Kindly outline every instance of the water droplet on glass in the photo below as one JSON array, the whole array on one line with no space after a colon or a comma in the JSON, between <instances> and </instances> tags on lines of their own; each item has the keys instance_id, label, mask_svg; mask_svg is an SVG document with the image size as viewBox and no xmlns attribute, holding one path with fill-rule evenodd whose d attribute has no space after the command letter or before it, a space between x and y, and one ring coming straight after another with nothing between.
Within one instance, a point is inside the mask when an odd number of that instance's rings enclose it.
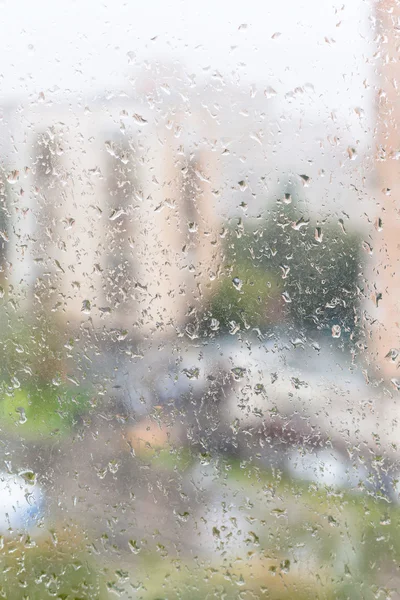
<instances>
[{"instance_id":1,"label":"water droplet on glass","mask_svg":"<svg viewBox=\"0 0 400 600\"><path fill-rule=\"evenodd\" d=\"M7 181L12 184L14 184L18 182L19 178L19 171L17 170L13 170L7 177Z\"/></svg>"},{"instance_id":2,"label":"water droplet on glass","mask_svg":"<svg viewBox=\"0 0 400 600\"><path fill-rule=\"evenodd\" d=\"M305 220L302 216L297 222L293 222L292 224L292 228L297 231L304 227L305 227L309 224L309 220Z\"/></svg>"},{"instance_id":3,"label":"water droplet on glass","mask_svg":"<svg viewBox=\"0 0 400 600\"><path fill-rule=\"evenodd\" d=\"M322 243L323 237L323 235L321 227L316 227L315 230L314 236L315 240L319 243Z\"/></svg>"},{"instance_id":4,"label":"water droplet on glass","mask_svg":"<svg viewBox=\"0 0 400 600\"><path fill-rule=\"evenodd\" d=\"M292 203L292 195L289 193L285 193L282 202L283 200L283 203L288 205Z\"/></svg>"},{"instance_id":5,"label":"water droplet on glass","mask_svg":"<svg viewBox=\"0 0 400 600\"><path fill-rule=\"evenodd\" d=\"M310 182L310 177L304 174L300 174L302 175L299 175L300 179L304 187L308 187L308 186Z\"/></svg>"},{"instance_id":6,"label":"water droplet on glass","mask_svg":"<svg viewBox=\"0 0 400 600\"><path fill-rule=\"evenodd\" d=\"M182 371L186 376L187 378L191 380L198 379L199 377L200 372L199 368L195 367L194 367L190 369L183 369L183 371Z\"/></svg>"},{"instance_id":7,"label":"water droplet on glass","mask_svg":"<svg viewBox=\"0 0 400 600\"><path fill-rule=\"evenodd\" d=\"M19 476L27 483L31 485L35 485L36 481L36 473L30 470L24 470L19 472Z\"/></svg>"},{"instance_id":8,"label":"water droplet on glass","mask_svg":"<svg viewBox=\"0 0 400 600\"><path fill-rule=\"evenodd\" d=\"M242 379L245 375L246 371L246 369L241 367L235 367L231 369L232 374L233 374L236 381L238 381Z\"/></svg>"},{"instance_id":9,"label":"water droplet on glass","mask_svg":"<svg viewBox=\"0 0 400 600\"><path fill-rule=\"evenodd\" d=\"M146 125L148 122L145 118L140 115L136 113L132 115L135 122L136 123L140 125Z\"/></svg>"},{"instance_id":10,"label":"water droplet on glass","mask_svg":"<svg viewBox=\"0 0 400 600\"><path fill-rule=\"evenodd\" d=\"M91 308L91 304L89 300L84 300L82 303L81 312L83 312L85 314L90 314Z\"/></svg>"},{"instance_id":11,"label":"water droplet on glass","mask_svg":"<svg viewBox=\"0 0 400 600\"><path fill-rule=\"evenodd\" d=\"M276 93L275 89L270 86L266 86L268 87L264 90L264 95L265 95L267 99L269 99L275 96L276 96L277 92Z\"/></svg>"},{"instance_id":12,"label":"water droplet on glass","mask_svg":"<svg viewBox=\"0 0 400 600\"><path fill-rule=\"evenodd\" d=\"M232 280L232 282L235 288L240 291L243 285L243 281L239 278L238 277L234 277Z\"/></svg>"},{"instance_id":13,"label":"water droplet on glass","mask_svg":"<svg viewBox=\"0 0 400 600\"><path fill-rule=\"evenodd\" d=\"M391 348L387 354L385 356L386 359L393 362L396 362L400 352L399 349L395 348Z\"/></svg>"}]
</instances>

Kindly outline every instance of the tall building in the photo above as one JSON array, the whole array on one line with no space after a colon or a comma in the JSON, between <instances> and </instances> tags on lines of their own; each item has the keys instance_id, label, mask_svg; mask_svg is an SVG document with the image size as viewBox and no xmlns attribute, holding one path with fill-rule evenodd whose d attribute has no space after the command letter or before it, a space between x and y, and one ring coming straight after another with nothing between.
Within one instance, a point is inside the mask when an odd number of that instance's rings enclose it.
<instances>
[{"instance_id":1,"label":"tall building","mask_svg":"<svg viewBox=\"0 0 400 600\"><path fill-rule=\"evenodd\" d=\"M206 293L218 258L218 222L213 193L217 186L212 154L207 144L207 121L193 110L188 118L174 107L171 99L163 111L154 111L141 99L134 102L126 96L116 94L113 98L97 98L86 106L74 98L57 104L44 101L20 106L9 112L4 126L13 139L3 163L10 205L9 282L25 308L37 301L75 328L89 318L95 327L122 328L142 336L155 332L168 333L185 323L189 307Z\"/></svg>"},{"instance_id":2,"label":"tall building","mask_svg":"<svg viewBox=\"0 0 400 600\"><path fill-rule=\"evenodd\" d=\"M400 363L400 160L400 97L398 88L400 73L400 3L396 0L378 0L376 8L378 29L379 75L377 101L376 150L377 194L377 210L373 248L375 257L374 271L371 277L370 304L376 306L371 311L371 345L374 354L372 358L384 377L391 379L396 387L400 381L400 373L398 368Z\"/></svg>"}]
</instances>

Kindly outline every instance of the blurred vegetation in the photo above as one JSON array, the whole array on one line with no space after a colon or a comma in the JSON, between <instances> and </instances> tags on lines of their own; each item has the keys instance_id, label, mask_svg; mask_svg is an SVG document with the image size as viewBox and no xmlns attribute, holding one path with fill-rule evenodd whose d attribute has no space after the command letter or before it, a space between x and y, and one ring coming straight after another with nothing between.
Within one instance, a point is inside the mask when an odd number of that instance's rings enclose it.
<instances>
[{"instance_id":1,"label":"blurred vegetation","mask_svg":"<svg viewBox=\"0 0 400 600\"><path fill-rule=\"evenodd\" d=\"M228 600L252 600L256 598L267 598L271 600L309 600L313 598L322 598L329 600L335 598L329 585L320 583L311 577L295 575L284 572L285 568L284 564L274 569L273 561L254 559L250 560L234 560L229 564L200 565L177 560L166 565L164 561L153 562L152 567L153 576L150 582L146 584L144 591L136 596L142 600L203 600L207 598L224 598ZM143 570L140 575L144 574Z\"/></svg>"},{"instance_id":2,"label":"blurred vegetation","mask_svg":"<svg viewBox=\"0 0 400 600\"><path fill-rule=\"evenodd\" d=\"M0 428L8 430L25 439L43 438L55 433L62 434L69 432L79 417L89 409L89 390L79 386L72 376L67 377L68 369L67 365L69 351L72 347L72 342L66 340L62 325L53 317L52 313L45 314L43 310L35 312L31 315L22 317L7 313L3 310L0 314L1 324L3 335L0 344L0 370L2 377L0 385Z\"/></svg>"},{"instance_id":3,"label":"blurred vegetation","mask_svg":"<svg viewBox=\"0 0 400 600\"><path fill-rule=\"evenodd\" d=\"M195 549L198 539L206 545L190 553L162 538L162 531L155 530L141 539L127 539L111 546L96 566L91 551L96 553L107 535L102 534L99 540L87 545L82 533L74 531L52 531L49 539L35 541L28 536L15 540L0 539L0 598L39 600L50 598L78 600L133 597L143 600L172 600L214 598L249 600L260 598L281 600L321 598L327 600L369 600L392 597L396 583L395 575L400 561L400 507L364 490L361 484L351 489L338 488L290 478L278 469L265 469L252 461L183 453L172 448L150 460L155 469L189 475L200 461L213 481L214 495L210 496L204 509L205 518L198 511L179 513L183 541L188 535ZM147 454L140 459L145 467L149 461Z\"/></svg>"},{"instance_id":4,"label":"blurred vegetation","mask_svg":"<svg viewBox=\"0 0 400 600\"><path fill-rule=\"evenodd\" d=\"M194 514L184 513L195 544L201 528L203 537L208 530L206 547L196 552L195 560L169 554L166 548L158 546L156 551L146 547L149 540L132 542L139 559L133 570L126 571L126 579L135 590L135 597L145 600L214 598L239 599L268 598L273 600L306 599L346 600L390 598L395 590L397 569L400 561L400 507L371 491L367 494L361 483L352 489L339 488L291 478L276 469L265 469L249 461L210 457L206 463L209 476L220 484L219 503L209 501L208 520ZM171 452L169 468L171 472L192 470L193 463ZM215 527L213 519L215 511L226 519ZM237 521L235 508L242 512L243 520ZM169 467L164 459L159 465L162 470ZM113 583L117 589L121 582L116 579ZM386 584L386 580L391 580L391 590Z\"/></svg>"},{"instance_id":5,"label":"blurred vegetation","mask_svg":"<svg viewBox=\"0 0 400 600\"><path fill-rule=\"evenodd\" d=\"M44 600L48 599L69 600L104 600L108 597L105 587L105 583L99 569L88 554L84 551L81 543L77 543L72 539L68 539L64 532L60 533L53 531L50 539L33 540L28 536L19 540L2 540L2 547L0 551L0 599L9 600Z\"/></svg>"},{"instance_id":6,"label":"blurred vegetation","mask_svg":"<svg viewBox=\"0 0 400 600\"><path fill-rule=\"evenodd\" d=\"M225 240L226 269L218 283L202 318L208 331L213 318L218 320L221 333L232 329L232 321L237 322L241 328L264 327L272 323L285 321L307 330L330 331L333 325L341 325L343 338L357 338L359 295L357 284L362 265L362 240L359 234L351 230L341 218L313 222L309 217L306 204L302 199L300 189L289 182L282 190L274 204L266 215L254 220L239 220L229 228ZM235 277L242 281L241 290L235 284Z\"/></svg>"},{"instance_id":7,"label":"blurred vegetation","mask_svg":"<svg viewBox=\"0 0 400 600\"><path fill-rule=\"evenodd\" d=\"M43 385L39 387L31 384L18 389L4 391L0 403L0 428L15 434L22 440L44 439L54 435L67 434L78 421L80 415L87 411L90 407L88 392L65 386Z\"/></svg>"},{"instance_id":8,"label":"blurred vegetation","mask_svg":"<svg viewBox=\"0 0 400 600\"><path fill-rule=\"evenodd\" d=\"M276 320L279 307L279 288L275 277L266 271L256 267L249 261L241 259L233 261L232 265L228 267L228 276L222 279L207 308L206 313L209 317L209 323L212 319L217 320L220 331L228 331L233 329L237 323L241 329L247 329L253 327L261 327ZM235 285L234 281L239 280L239 284Z\"/></svg>"}]
</instances>

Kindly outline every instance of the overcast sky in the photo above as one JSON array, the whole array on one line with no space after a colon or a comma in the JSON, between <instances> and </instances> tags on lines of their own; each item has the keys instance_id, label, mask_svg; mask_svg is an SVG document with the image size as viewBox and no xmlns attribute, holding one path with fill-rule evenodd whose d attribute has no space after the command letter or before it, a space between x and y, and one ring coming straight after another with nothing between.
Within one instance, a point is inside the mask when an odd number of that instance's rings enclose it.
<instances>
[{"instance_id":1,"label":"overcast sky","mask_svg":"<svg viewBox=\"0 0 400 600\"><path fill-rule=\"evenodd\" d=\"M1 14L0 30L1 48L0 56L1 90L3 100L43 92L49 96L56 87L60 88L58 95L68 90L85 94L115 87L126 87L129 74L147 58L182 61L189 72L199 77L217 69L225 76L229 75L245 83L266 82L280 93L285 93L294 87L312 83L322 106L346 113L355 105L362 105L366 101L363 80L371 78L372 68L368 61L373 53L373 26L370 18L373 13L373 0L247 0L203 0L199 2L184 0L108 1L91 0L0 0ZM133 52L136 56L130 65L128 54ZM311 110L319 110L316 104Z\"/></svg>"}]
</instances>

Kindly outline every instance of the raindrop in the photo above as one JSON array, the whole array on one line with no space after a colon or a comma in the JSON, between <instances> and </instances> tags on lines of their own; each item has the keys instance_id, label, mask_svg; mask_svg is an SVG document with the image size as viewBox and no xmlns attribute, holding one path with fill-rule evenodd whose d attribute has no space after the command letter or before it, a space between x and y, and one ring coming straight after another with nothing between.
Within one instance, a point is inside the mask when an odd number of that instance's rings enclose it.
<instances>
[{"instance_id":1,"label":"raindrop","mask_svg":"<svg viewBox=\"0 0 400 600\"><path fill-rule=\"evenodd\" d=\"M357 157L357 152L355 148L349 146L347 150L348 155L350 159L351 160L355 160Z\"/></svg>"},{"instance_id":2,"label":"raindrop","mask_svg":"<svg viewBox=\"0 0 400 600\"><path fill-rule=\"evenodd\" d=\"M304 174L300 174L302 175L299 175L301 181L304 187L308 187L310 181L310 177Z\"/></svg>"},{"instance_id":3,"label":"raindrop","mask_svg":"<svg viewBox=\"0 0 400 600\"><path fill-rule=\"evenodd\" d=\"M217 331L219 328L220 327L220 323L217 319L213 318L212 317L210 324L210 329L214 331Z\"/></svg>"},{"instance_id":4,"label":"raindrop","mask_svg":"<svg viewBox=\"0 0 400 600\"><path fill-rule=\"evenodd\" d=\"M315 240L319 243L322 243L323 237L323 233L321 227L316 227L315 230L314 236Z\"/></svg>"},{"instance_id":5,"label":"raindrop","mask_svg":"<svg viewBox=\"0 0 400 600\"><path fill-rule=\"evenodd\" d=\"M277 92L270 86L268 86L264 91L264 95L265 95L267 99L269 99L275 96L276 96Z\"/></svg>"},{"instance_id":6,"label":"raindrop","mask_svg":"<svg viewBox=\"0 0 400 600\"><path fill-rule=\"evenodd\" d=\"M7 177L7 181L12 184L14 184L18 182L19 178L19 171L17 170L13 170Z\"/></svg>"},{"instance_id":7,"label":"raindrop","mask_svg":"<svg viewBox=\"0 0 400 600\"><path fill-rule=\"evenodd\" d=\"M302 216L297 222L293 222L292 225L292 227L293 229L298 231L299 230L303 227L305 227L309 224L309 220L305 220Z\"/></svg>"},{"instance_id":8,"label":"raindrop","mask_svg":"<svg viewBox=\"0 0 400 600\"><path fill-rule=\"evenodd\" d=\"M183 369L182 373L184 373L188 379L193 380L198 379L200 374L200 372L199 368L195 367L194 367L190 369Z\"/></svg>"},{"instance_id":9,"label":"raindrop","mask_svg":"<svg viewBox=\"0 0 400 600\"><path fill-rule=\"evenodd\" d=\"M237 381L239 381L245 376L246 370L245 368L239 367L235 367L231 369L232 374L234 375L234 379Z\"/></svg>"},{"instance_id":10,"label":"raindrop","mask_svg":"<svg viewBox=\"0 0 400 600\"><path fill-rule=\"evenodd\" d=\"M126 214L123 208L117 208L113 210L110 215L109 218L110 221L114 221L116 220L123 215Z\"/></svg>"},{"instance_id":11,"label":"raindrop","mask_svg":"<svg viewBox=\"0 0 400 600\"><path fill-rule=\"evenodd\" d=\"M288 205L292 203L292 197L290 193L285 193L283 200L283 203Z\"/></svg>"},{"instance_id":12,"label":"raindrop","mask_svg":"<svg viewBox=\"0 0 400 600\"><path fill-rule=\"evenodd\" d=\"M400 352L399 349L395 348L391 348L387 354L384 357L390 361L394 362L396 361L398 357Z\"/></svg>"},{"instance_id":13,"label":"raindrop","mask_svg":"<svg viewBox=\"0 0 400 600\"><path fill-rule=\"evenodd\" d=\"M232 280L232 282L235 288L240 291L243 285L243 281L239 278L238 277L234 277Z\"/></svg>"},{"instance_id":14,"label":"raindrop","mask_svg":"<svg viewBox=\"0 0 400 600\"><path fill-rule=\"evenodd\" d=\"M86 299L82 303L81 312L83 312L85 314L90 314L91 309L91 305L90 301Z\"/></svg>"},{"instance_id":15,"label":"raindrop","mask_svg":"<svg viewBox=\"0 0 400 600\"><path fill-rule=\"evenodd\" d=\"M23 470L18 473L20 477L22 477L25 482L31 485L35 485L36 481L36 475L33 471L29 470Z\"/></svg>"},{"instance_id":16,"label":"raindrop","mask_svg":"<svg viewBox=\"0 0 400 600\"><path fill-rule=\"evenodd\" d=\"M135 113L134 115L133 113L133 118L136 123L140 125L145 125L149 122L140 115Z\"/></svg>"}]
</instances>

